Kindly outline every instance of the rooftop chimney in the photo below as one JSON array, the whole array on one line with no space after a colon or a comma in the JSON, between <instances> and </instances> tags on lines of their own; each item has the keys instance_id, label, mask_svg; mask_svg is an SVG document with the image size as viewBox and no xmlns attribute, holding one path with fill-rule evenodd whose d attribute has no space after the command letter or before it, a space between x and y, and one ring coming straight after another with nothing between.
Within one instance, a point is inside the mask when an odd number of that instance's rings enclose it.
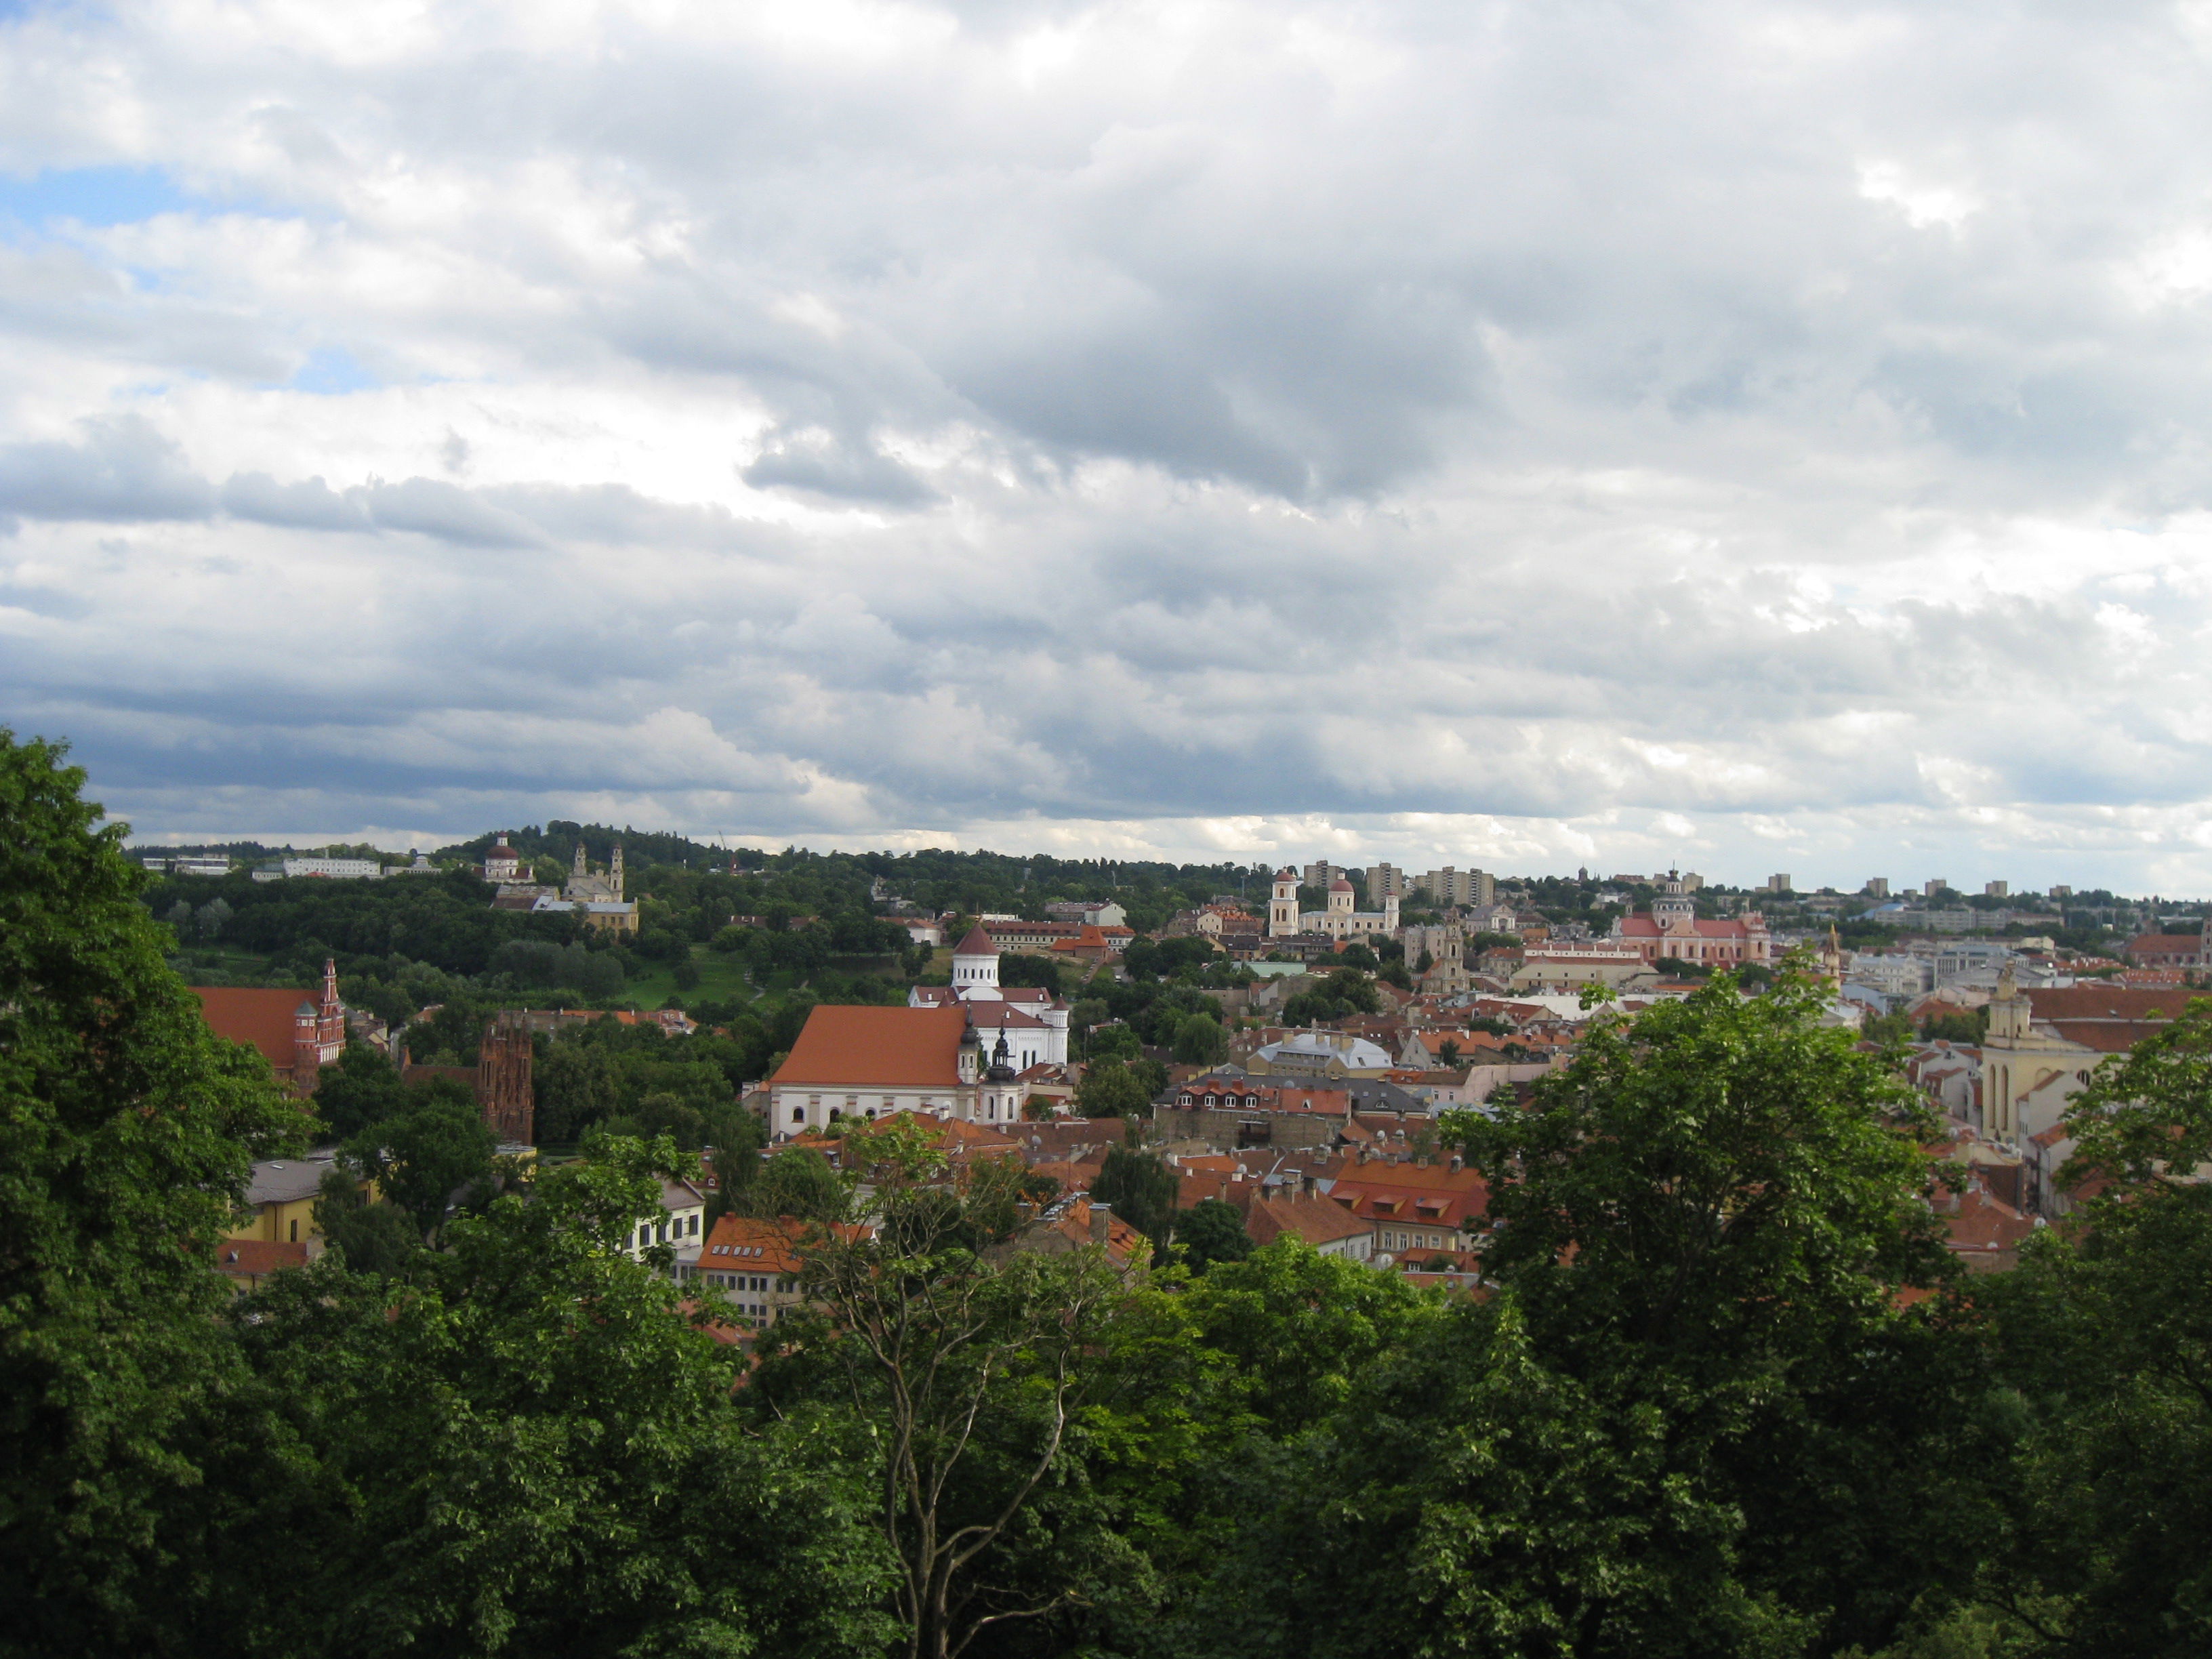
<instances>
[{"instance_id":1,"label":"rooftop chimney","mask_svg":"<svg viewBox=\"0 0 2212 1659\"><path fill-rule=\"evenodd\" d=\"M1109 1241L1111 1214L1110 1206L1094 1201L1090 1204L1089 1217L1091 1238L1094 1243L1103 1245Z\"/></svg>"}]
</instances>

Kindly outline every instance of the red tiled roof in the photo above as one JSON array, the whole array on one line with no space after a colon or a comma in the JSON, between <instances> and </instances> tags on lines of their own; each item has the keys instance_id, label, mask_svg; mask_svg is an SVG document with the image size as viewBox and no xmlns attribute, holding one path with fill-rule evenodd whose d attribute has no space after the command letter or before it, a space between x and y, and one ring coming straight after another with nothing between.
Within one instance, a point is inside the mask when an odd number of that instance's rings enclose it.
<instances>
[{"instance_id":1,"label":"red tiled roof","mask_svg":"<svg viewBox=\"0 0 2212 1659\"><path fill-rule=\"evenodd\" d=\"M2063 1021L2072 1019L2171 1019L2179 1015L2191 993L2170 988L2135 988L2100 983L2080 983L2069 988L2039 988L2023 993L2030 1003L2033 1020Z\"/></svg>"},{"instance_id":2,"label":"red tiled roof","mask_svg":"<svg viewBox=\"0 0 2212 1659\"><path fill-rule=\"evenodd\" d=\"M969 932L954 948L954 956L999 956L1001 950L980 924L971 928Z\"/></svg>"},{"instance_id":3,"label":"red tiled roof","mask_svg":"<svg viewBox=\"0 0 2212 1659\"><path fill-rule=\"evenodd\" d=\"M2198 955L2204 951L2204 939L2201 934L2147 934L2130 939L2124 948L2125 954L2142 953L2167 955Z\"/></svg>"},{"instance_id":4,"label":"red tiled roof","mask_svg":"<svg viewBox=\"0 0 2212 1659\"><path fill-rule=\"evenodd\" d=\"M775 1220L726 1215L716 1222L699 1255L697 1267L701 1273L726 1272L796 1275L803 1266L795 1244L804 1224L787 1217Z\"/></svg>"},{"instance_id":5,"label":"red tiled roof","mask_svg":"<svg viewBox=\"0 0 2212 1659\"><path fill-rule=\"evenodd\" d=\"M1475 1170L1466 1166L1454 1170L1446 1164L1391 1164L1372 1160L1350 1167L1337 1176L1330 1190L1329 1200L1371 1221L1414 1222L1458 1227L1486 1213L1487 1184Z\"/></svg>"},{"instance_id":6,"label":"red tiled roof","mask_svg":"<svg viewBox=\"0 0 2212 1659\"><path fill-rule=\"evenodd\" d=\"M1326 1198L1316 1196L1256 1199L1249 1208L1246 1230L1256 1244L1265 1244L1286 1235L1295 1237L1317 1248L1370 1232L1373 1224Z\"/></svg>"},{"instance_id":7,"label":"red tiled roof","mask_svg":"<svg viewBox=\"0 0 2212 1659\"><path fill-rule=\"evenodd\" d=\"M1121 1268L1149 1263L1152 1256L1152 1243L1140 1231L1109 1211L1103 1249L1108 1259ZM1092 1206L1086 1194L1074 1199L1055 1217L1041 1224L1080 1247L1099 1243L1093 1232Z\"/></svg>"},{"instance_id":8,"label":"red tiled roof","mask_svg":"<svg viewBox=\"0 0 2212 1659\"><path fill-rule=\"evenodd\" d=\"M812 1009L796 1043L771 1080L775 1085L856 1087L901 1086L944 1088L958 1087L958 1049L968 1024L966 1009L956 1005L915 1008L823 1005Z\"/></svg>"},{"instance_id":9,"label":"red tiled roof","mask_svg":"<svg viewBox=\"0 0 2212 1659\"><path fill-rule=\"evenodd\" d=\"M1974 1188L1958 1194L1942 1218L1950 1235L1949 1249L1967 1259L1992 1258L2016 1250L2034 1229L2034 1222L2014 1208Z\"/></svg>"},{"instance_id":10,"label":"red tiled roof","mask_svg":"<svg viewBox=\"0 0 2212 1659\"><path fill-rule=\"evenodd\" d=\"M200 1001L207 1024L220 1036L252 1045L277 1069L289 1073L295 1063L295 1017L303 1005L312 1008L314 999L301 990L189 987Z\"/></svg>"},{"instance_id":11,"label":"red tiled roof","mask_svg":"<svg viewBox=\"0 0 2212 1659\"><path fill-rule=\"evenodd\" d=\"M2103 1054L2126 1053L2137 1043L2166 1028L2165 1021L2069 1019L2053 1023L2053 1029L2063 1037Z\"/></svg>"},{"instance_id":12,"label":"red tiled roof","mask_svg":"<svg viewBox=\"0 0 2212 1659\"><path fill-rule=\"evenodd\" d=\"M1739 939L1747 939L1750 931L1747 923L1732 921L1698 919L1691 925L1695 937ZM1637 915L1622 920L1620 938L1655 938L1681 936L1685 931L1678 927L1663 933L1656 921L1648 915Z\"/></svg>"}]
</instances>

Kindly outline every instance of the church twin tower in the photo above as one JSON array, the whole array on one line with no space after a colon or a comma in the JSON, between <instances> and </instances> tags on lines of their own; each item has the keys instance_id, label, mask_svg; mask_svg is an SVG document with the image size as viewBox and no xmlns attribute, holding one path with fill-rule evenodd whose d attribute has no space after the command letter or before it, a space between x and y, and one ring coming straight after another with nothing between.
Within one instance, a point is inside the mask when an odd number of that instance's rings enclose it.
<instances>
[{"instance_id":1,"label":"church twin tower","mask_svg":"<svg viewBox=\"0 0 2212 1659\"><path fill-rule=\"evenodd\" d=\"M617 842L613 847L606 874L603 877L591 873L583 842L580 839L575 847L571 876L563 896L572 901L623 902L624 869L623 847Z\"/></svg>"},{"instance_id":2,"label":"church twin tower","mask_svg":"<svg viewBox=\"0 0 2212 1659\"><path fill-rule=\"evenodd\" d=\"M1298 908L1298 875L1294 870L1283 869L1273 876L1267 936L1279 939L1306 933L1340 939L1371 936L1393 937L1399 927L1399 899L1394 895L1386 896L1381 912L1364 912L1354 910L1354 890L1348 880L1340 877L1328 889L1324 910L1301 913Z\"/></svg>"}]
</instances>

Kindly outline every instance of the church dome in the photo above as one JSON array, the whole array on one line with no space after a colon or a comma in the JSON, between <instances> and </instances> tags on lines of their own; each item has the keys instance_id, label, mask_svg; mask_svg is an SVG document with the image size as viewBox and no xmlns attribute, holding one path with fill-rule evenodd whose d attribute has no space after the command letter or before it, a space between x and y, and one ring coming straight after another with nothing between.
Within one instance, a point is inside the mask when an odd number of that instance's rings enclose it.
<instances>
[{"instance_id":1,"label":"church dome","mask_svg":"<svg viewBox=\"0 0 2212 1659\"><path fill-rule=\"evenodd\" d=\"M1342 891L1350 892L1354 890L1351 883L1346 878L1340 877L1330 884L1328 890L1332 892Z\"/></svg>"}]
</instances>

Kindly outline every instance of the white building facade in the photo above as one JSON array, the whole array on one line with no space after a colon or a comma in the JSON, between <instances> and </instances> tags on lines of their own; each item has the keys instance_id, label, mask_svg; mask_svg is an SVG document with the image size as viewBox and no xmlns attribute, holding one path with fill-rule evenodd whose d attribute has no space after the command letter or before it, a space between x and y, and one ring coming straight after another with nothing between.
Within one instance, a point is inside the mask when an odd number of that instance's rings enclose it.
<instances>
[{"instance_id":1,"label":"white building facade","mask_svg":"<svg viewBox=\"0 0 2212 1659\"><path fill-rule=\"evenodd\" d=\"M1300 912L1297 907L1297 872L1286 868L1273 876L1267 936L1282 939L1304 933L1338 939L1390 938L1398 933L1400 904L1396 896L1385 896L1380 911L1358 911L1354 908L1354 890L1349 880L1340 874L1328 884L1324 910Z\"/></svg>"}]
</instances>

